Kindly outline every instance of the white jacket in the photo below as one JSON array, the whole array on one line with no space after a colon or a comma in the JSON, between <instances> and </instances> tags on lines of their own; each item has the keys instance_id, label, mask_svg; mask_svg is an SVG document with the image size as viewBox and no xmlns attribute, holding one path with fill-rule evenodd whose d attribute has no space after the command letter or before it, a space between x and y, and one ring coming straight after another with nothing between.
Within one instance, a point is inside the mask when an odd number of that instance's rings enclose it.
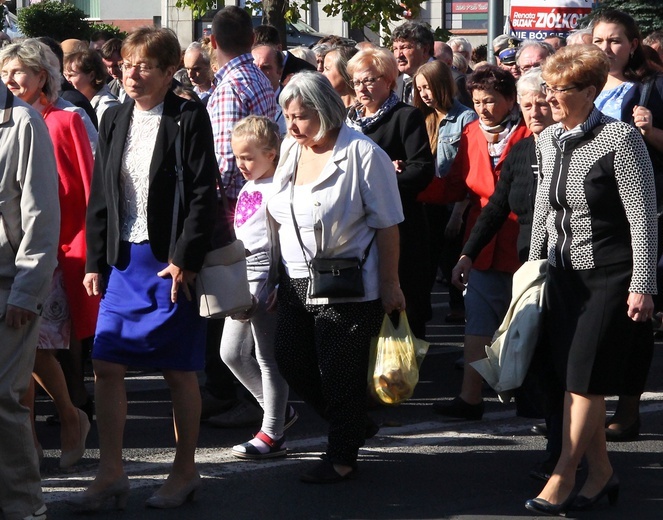
<instances>
[{"instance_id":1,"label":"white jacket","mask_svg":"<svg viewBox=\"0 0 663 520\"><path fill-rule=\"evenodd\" d=\"M498 394L500 401L509 402L515 389L520 387L526 375L536 347L538 343L542 322L544 289L548 260L538 260L524 263L513 277L512 299L504 320L494 335L492 345L486 347L487 358L470 363Z\"/></svg>"}]
</instances>

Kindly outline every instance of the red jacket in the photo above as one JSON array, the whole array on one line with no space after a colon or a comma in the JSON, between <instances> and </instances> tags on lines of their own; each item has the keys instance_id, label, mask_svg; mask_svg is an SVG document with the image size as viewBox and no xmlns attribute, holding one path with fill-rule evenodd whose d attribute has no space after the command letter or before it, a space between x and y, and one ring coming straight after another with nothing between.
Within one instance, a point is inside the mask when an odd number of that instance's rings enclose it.
<instances>
[{"instance_id":1,"label":"red jacket","mask_svg":"<svg viewBox=\"0 0 663 520\"><path fill-rule=\"evenodd\" d=\"M44 111L43 115L53 143L59 179L59 197L61 212L61 220L58 257L58 263L63 273L64 286L71 313L73 331L78 340L94 335L99 305L99 297L89 297L83 286L83 279L85 275L85 257L86 253L85 230L86 209L89 196L93 162L93 157L88 137L83 122L78 114L50 106Z\"/></svg>"},{"instance_id":2,"label":"red jacket","mask_svg":"<svg viewBox=\"0 0 663 520\"><path fill-rule=\"evenodd\" d=\"M512 146L522 138L528 137L531 133L522 120L511 135L506 146L495 168L489 154L486 140L477 120L467 125L464 129L460 141L458 153L448 175L444 178L440 203L449 203L463 200L469 195L471 204L466 227L465 241L466 241L481 211L493 193L505 158ZM472 267L479 270L491 269L512 273L516 271L520 265L517 252L517 239L519 228L516 216L512 212L494 238L481 252Z\"/></svg>"}]
</instances>

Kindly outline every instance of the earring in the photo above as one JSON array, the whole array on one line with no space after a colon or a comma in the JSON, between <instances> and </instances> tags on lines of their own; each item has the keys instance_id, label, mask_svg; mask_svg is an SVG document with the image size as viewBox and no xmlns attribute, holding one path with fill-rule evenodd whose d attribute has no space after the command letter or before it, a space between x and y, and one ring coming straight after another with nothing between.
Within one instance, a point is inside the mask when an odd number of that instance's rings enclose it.
<instances>
[{"instance_id":1,"label":"earring","mask_svg":"<svg viewBox=\"0 0 663 520\"><path fill-rule=\"evenodd\" d=\"M632 59L634 55L634 51L631 51L630 54L630 58Z\"/></svg>"}]
</instances>

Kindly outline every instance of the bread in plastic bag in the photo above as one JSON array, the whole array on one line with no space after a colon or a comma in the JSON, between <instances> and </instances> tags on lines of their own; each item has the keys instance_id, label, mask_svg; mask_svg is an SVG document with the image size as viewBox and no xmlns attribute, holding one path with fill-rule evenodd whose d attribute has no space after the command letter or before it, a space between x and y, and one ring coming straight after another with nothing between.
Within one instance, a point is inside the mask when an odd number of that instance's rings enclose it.
<instances>
[{"instance_id":1,"label":"bread in plastic bag","mask_svg":"<svg viewBox=\"0 0 663 520\"><path fill-rule=\"evenodd\" d=\"M429 343L415 337L410 328L405 312L400 312L398 327L394 326L389 316L385 314L379 336L372 340L368 381L371 394L382 403L393 405L398 404L410 398L419 379L419 368L429 347Z\"/></svg>"}]
</instances>

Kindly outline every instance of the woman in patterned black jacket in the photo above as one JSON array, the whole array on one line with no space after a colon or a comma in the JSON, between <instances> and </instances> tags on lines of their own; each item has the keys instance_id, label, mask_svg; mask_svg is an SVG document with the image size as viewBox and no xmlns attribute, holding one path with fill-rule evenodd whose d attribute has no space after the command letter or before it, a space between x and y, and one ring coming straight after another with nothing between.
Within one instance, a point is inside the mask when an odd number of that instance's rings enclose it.
<instances>
[{"instance_id":1,"label":"woman in patterned black jacket","mask_svg":"<svg viewBox=\"0 0 663 520\"><path fill-rule=\"evenodd\" d=\"M530 259L547 258L549 263L546 285L546 318L543 344L554 376L564 393L564 429L562 453L550 479L538 497L525 503L529 510L548 515L564 514L569 509L588 509L607 494L611 504L617 500L619 483L608 458L604 426L605 414L604 396L622 393L632 375L624 368L639 349L651 348L652 337L650 320L653 310L652 294L656 293L656 206L652 167L642 138L635 128L604 115L594 107L594 100L606 81L610 65L604 53L594 45L578 45L564 48L548 59L543 67L544 86L553 116L558 123L542 132L537 143L540 173L533 224ZM573 497L577 466L583 456L587 458L588 476L577 497Z\"/></svg>"}]
</instances>

